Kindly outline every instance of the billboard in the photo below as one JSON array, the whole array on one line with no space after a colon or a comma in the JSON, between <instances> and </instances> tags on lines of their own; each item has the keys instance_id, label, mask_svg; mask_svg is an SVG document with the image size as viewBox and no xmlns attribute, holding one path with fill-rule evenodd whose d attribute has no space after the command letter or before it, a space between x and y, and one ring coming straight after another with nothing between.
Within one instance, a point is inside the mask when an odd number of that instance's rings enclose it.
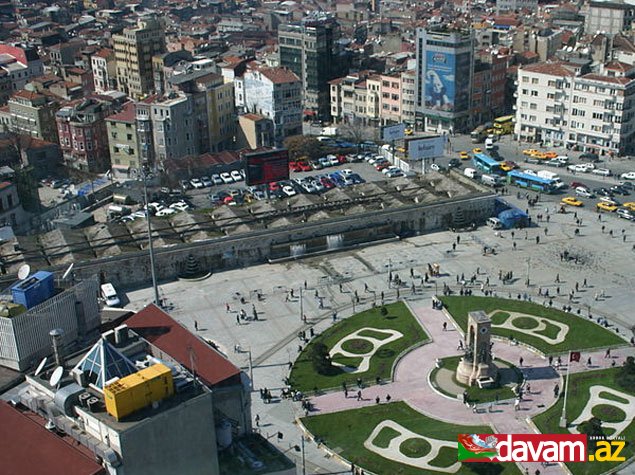
<instances>
[{"instance_id":1,"label":"billboard","mask_svg":"<svg viewBox=\"0 0 635 475\"><path fill-rule=\"evenodd\" d=\"M245 165L246 183L249 186L262 184L289 179L289 155L287 149L277 149L258 152L252 152L243 154L243 160Z\"/></svg>"},{"instance_id":2,"label":"billboard","mask_svg":"<svg viewBox=\"0 0 635 475\"><path fill-rule=\"evenodd\" d=\"M385 142L391 142L397 140L404 139L406 126L403 122L395 125L385 126L382 129L382 140Z\"/></svg>"},{"instance_id":3,"label":"billboard","mask_svg":"<svg viewBox=\"0 0 635 475\"><path fill-rule=\"evenodd\" d=\"M425 90L425 105L427 109L450 112L455 110L455 87L456 77L455 56L451 54L427 50L426 55Z\"/></svg>"},{"instance_id":4,"label":"billboard","mask_svg":"<svg viewBox=\"0 0 635 475\"><path fill-rule=\"evenodd\" d=\"M420 160L426 158L439 157L443 155L444 148L446 144L447 137L446 135L408 141L408 156L410 160Z\"/></svg>"}]
</instances>

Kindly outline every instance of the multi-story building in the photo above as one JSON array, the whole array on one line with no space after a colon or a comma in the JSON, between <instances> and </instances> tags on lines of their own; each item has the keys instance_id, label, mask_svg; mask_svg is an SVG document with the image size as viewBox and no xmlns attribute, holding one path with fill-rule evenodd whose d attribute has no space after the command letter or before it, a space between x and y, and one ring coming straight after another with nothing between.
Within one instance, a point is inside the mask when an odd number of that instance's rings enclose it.
<instances>
[{"instance_id":1,"label":"multi-story building","mask_svg":"<svg viewBox=\"0 0 635 475\"><path fill-rule=\"evenodd\" d=\"M194 103L191 95L180 92L172 92L165 96L157 97L150 103L150 115L152 123L154 154L158 167L162 168L163 161L167 159L175 159L198 154L198 130L195 126L195 118Z\"/></svg>"},{"instance_id":2,"label":"multi-story building","mask_svg":"<svg viewBox=\"0 0 635 475\"><path fill-rule=\"evenodd\" d=\"M402 72L400 76L401 82L401 120L399 121L414 126L416 119L416 74L415 70L407 70Z\"/></svg>"},{"instance_id":3,"label":"multi-story building","mask_svg":"<svg viewBox=\"0 0 635 475\"><path fill-rule=\"evenodd\" d=\"M378 125L381 115L381 80L379 75L367 71L357 73L352 73L344 77L333 80L329 82L331 94L331 120L340 123L371 125Z\"/></svg>"},{"instance_id":4,"label":"multi-story building","mask_svg":"<svg viewBox=\"0 0 635 475\"><path fill-rule=\"evenodd\" d=\"M441 27L435 29L417 29L416 41L417 55L417 72L416 76L417 90L416 112L418 128L425 131L442 132L467 132L471 126L471 89L473 70L474 36L472 31L454 30Z\"/></svg>"},{"instance_id":5,"label":"multi-story building","mask_svg":"<svg viewBox=\"0 0 635 475\"><path fill-rule=\"evenodd\" d=\"M135 104L135 120L136 124L139 161L142 166L146 165L152 168L156 167L156 161L153 136L151 109L151 105L157 96L153 95ZM130 174L135 176L139 173L139 169L131 169Z\"/></svg>"},{"instance_id":6,"label":"multi-story building","mask_svg":"<svg viewBox=\"0 0 635 475\"><path fill-rule=\"evenodd\" d=\"M107 131L105 118L113 112L110 102L93 99L85 99L64 107L57 112L56 118L60 144L65 164L70 167L89 172L104 172L110 168L110 162Z\"/></svg>"},{"instance_id":7,"label":"multi-story building","mask_svg":"<svg viewBox=\"0 0 635 475\"><path fill-rule=\"evenodd\" d=\"M15 91L22 89L30 79L40 76L44 73L44 67L43 63L34 47L23 47L4 44L0 44L0 68L7 72L11 78L12 88Z\"/></svg>"},{"instance_id":8,"label":"multi-story building","mask_svg":"<svg viewBox=\"0 0 635 475\"><path fill-rule=\"evenodd\" d=\"M19 198L18 190L15 184L8 181L0 181L0 226L11 226L18 229L26 219L25 212Z\"/></svg>"},{"instance_id":9,"label":"multi-story building","mask_svg":"<svg viewBox=\"0 0 635 475\"><path fill-rule=\"evenodd\" d=\"M401 105L402 100L401 95L401 85L400 74L392 74L388 75L380 75L381 85L381 108L380 115L383 123L392 122L401 122Z\"/></svg>"},{"instance_id":10,"label":"multi-story building","mask_svg":"<svg viewBox=\"0 0 635 475\"><path fill-rule=\"evenodd\" d=\"M71 352L86 339L96 335L100 325L99 306L97 299L99 284L97 276L80 282L67 289L55 288L55 278L50 272L39 271L12 286L9 294L0 295L4 310L0 315L0 338L3 343L0 347L0 364L18 371L22 371L36 366L40 359L52 353L50 331L58 328L62 330L60 345L66 352Z\"/></svg>"},{"instance_id":11,"label":"multi-story building","mask_svg":"<svg viewBox=\"0 0 635 475\"><path fill-rule=\"evenodd\" d=\"M116 62L117 88L134 99L139 99L153 91L154 81L152 66L152 56L166 52L165 37L165 26L163 20L154 16L146 16L138 19L136 27L124 28L123 33L113 35L113 40Z\"/></svg>"},{"instance_id":12,"label":"multi-story building","mask_svg":"<svg viewBox=\"0 0 635 475\"><path fill-rule=\"evenodd\" d=\"M73 38L65 43L59 43L48 48L49 55L52 67L53 66L73 65L75 61L75 54L86 46L86 41L80 38Z\"/></svg>"},{"instance_id":13,"label":"multi-story building","mask_svg":"<svg viewBox=\"0 0 635 475\"><path fill-rule=\"evenodd\" d=\"M506 111L505 96L507 61L508 62L510 56L501 54L497 50L484 49L475 52L474 73L471 87L472 91L471 103L472 107L471 115L473 124L481 124L496 117L504 115Z\"/></svg>"},{"instance_id":14,"label":"multi-story building","mask_svg":"<svg viewBox=\"0 0 635 475\"><path fill-rule=\"evenodd\" d=\"M584 28L587 34L593 34L597 32L602 32L608 35L615 35L627 30L631 30L635 16L635 9L632 3L627 1L610 1L593 0L589 2Z\"/></svg>"},{"instance_id":15,"label":"multi-story building","mask_svg":"<svg viewBox=\"0 0 635 475\"><path fill-rule=\"evenodd\" d=\"M198 143L197 147L198 153L217 152L231 148L236 134L236 118L234 102L234 88L232 84L224 82L222 76L204 69L183 74L174 75L169 80L170 87L184 92L192 97L195 124Z\"/></svg>"},{"instance_id":16,"label":"multi-story building","mask_svg":"<svg viewBox=\"0 0 635 475\"><path fill-rule=\"evenodd\" d=\"M104 48L95 53L91 58L91 65L94 81L94 87L96 92L101 93L117 89L116 74L116 63L115 54L112 49Z\"/></svg>"},{"instance_id":17,"label":"multi-story building","mask_svg":"<svg viewBox=\"0 0 635 475\"><path fill-rule=\"evenodd\" d=\"M239 127L237 137L237 147L240 149L249 148L253 150L264 147L274 147L274 142L273 138L274 134L274 126L272 120L257 114L248 113L238 116L238 123Z\"/></svg>"},{"instance_id":18,"label":"multi-story building","mask_svg":"<svg viewBox=\"0 0 635 475\"><path fill-rule=\"evenodd\" d=\"M243 81L245 102L244 107L245 111L261 115L271 119L274 125L274 141L276 146L281 147L284 139L289 136L302 134L302 85L298 76L289 69L281 68L263 68L248 69L243 76Z\"/></svg>"},{"instance_id":19,"label":"multi-story building","mask_svg":"<svg viewBox=\"0 0 635 475\"><path fill-rule=\"evenodd\" d=\"M340 27L336 20L327 14L320 12L316 12L303 19L300 24L280 24L278 31L280 66L290 69L302 80L303 87L304 107L308 113L324 119L328 118L330 109L329 98L329 81L340 76L344 72L345 62L337 60L340 54L338 43L340 36Z\"/></svg>"},{"instance_id":20,"label":"multi-story building","mask_svg":"<svg viewBox=\"0 0 635 475\"><path fill-rule=\"evenodd\" d=\"M127 102L123 107L121 111L113 115L106 117L106 121L111 167L112 171L117 175L131 176L131 171L140 169L141 164L139 160L139 150L135 116L136 115L134 102Z\"/></svg>"},{"instance_id":21,"label":"multi-story building","mask_svg":"<svg viewBox=\"0 0 635 475\"><path fill-rule=\"evenodd\" d=\"M526 66L518 70L517 104L515 133L522 140L565 146L606 155L631 154L634 148L635 126L635 67L614 61L605 65L596 73L586 73L566 63L539 63Z\"/></svg>"},{"instance_id":22,"label":"multi-story building","mask_svg":"<svg viewBox=\"0 0 635 475\"><path fill-rule=\"evenodd\" d=\"M527 10L533 12L535 12L538 6L538 0L501 0L496 3L496 8L498 13L505 12L513 12L523 10Z\"/></svg>"},{"instance_id":23,"label":"multi-story building","mask_svg":"<svg viewBox=\"0 0 635 475\"><path fill-rule=\"evenodd\" d=\"M55 123L55 115L59 105L47 96L36 92L25 90L19 90L8 100L8 109L3 120L9 129L20 134L26 135L51 142L58 142L57 127Z\"/></svg>"}]
</instances>

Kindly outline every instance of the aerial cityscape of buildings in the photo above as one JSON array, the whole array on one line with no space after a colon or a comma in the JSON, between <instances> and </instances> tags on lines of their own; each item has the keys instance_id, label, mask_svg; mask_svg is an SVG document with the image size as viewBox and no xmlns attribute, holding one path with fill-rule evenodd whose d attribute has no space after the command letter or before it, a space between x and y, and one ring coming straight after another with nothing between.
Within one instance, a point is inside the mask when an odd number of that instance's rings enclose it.
<instances>
[{"instance_id":1,"label":"aerial cityscape of buildings","mask_svg":"<svg viewBox=\"0 0 635 475\"><path fill-rule=\"evenodd\" d=\"M2 473L279 475L337 473L390 475L424 473L568 474L632 473L635 402L635 321L632 316L635 184L635 0L477 0L473 1L297 0L144 0L136 4L115 0L0 0L0 424ZM479 441L477 434L549 434L590 435L585 470L567 460L502 462L490 437ZM596 441L625 438L624 459L592 463ZM482 471L469 455L469 441L461 433L495 451Z\"/></svg>"}]
</instances>

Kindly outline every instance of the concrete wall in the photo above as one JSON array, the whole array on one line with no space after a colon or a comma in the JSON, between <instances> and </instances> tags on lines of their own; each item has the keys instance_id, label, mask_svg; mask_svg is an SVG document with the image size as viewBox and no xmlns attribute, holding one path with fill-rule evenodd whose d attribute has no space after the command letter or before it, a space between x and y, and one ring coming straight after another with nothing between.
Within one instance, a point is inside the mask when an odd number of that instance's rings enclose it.
<instances>
[{"instance_id":1,"label":"concrete wall","mask_svg":"<svg viewBox=\"0 0 635 475\"><path fill-rule=\"evenodd\" d=\"M157 277L159 281L172 280L184 271L187 255L191 254L198 259L201 269L216 272L221 270L252 265L291 256L294 251L297 257L304 254L354 246L397 236L403 237L444 230L456 225L454 221L458 210L467 223L482 223L494 213L495 195L488 192L456 200L446 200L427 205L419 204L365 213L312 223L301 223L286 227L210 239L206 241L159 249L155 252ZM74 270L77 279L82 279L97 275L118 287L150 286L150 271L149 254L145 251L75 263ZM66 269L59 267L50 269L61 274Z\"/></svg>"}]
</instances>

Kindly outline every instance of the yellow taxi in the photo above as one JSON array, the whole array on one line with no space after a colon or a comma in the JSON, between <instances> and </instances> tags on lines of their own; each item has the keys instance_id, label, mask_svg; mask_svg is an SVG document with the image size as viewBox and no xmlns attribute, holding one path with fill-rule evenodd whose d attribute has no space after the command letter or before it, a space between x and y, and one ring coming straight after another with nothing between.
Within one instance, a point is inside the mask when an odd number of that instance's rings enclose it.
<instances>
[{"instance_id":1,"label":"yellow taxi","mask_svg":"<svg viewBox=\"0 0 635 475\"><path fill-rule=\"evenodd\" d=\"M632 211L635 211L635 202L627 202L622 204L623 207Z\"/></svg>"},{"instance_id":2,"label":"yellow taxi","mask_svg":"<svg viewBox=\"0 0 635 475\"><path fill-rule=\"evenodd\" d=\"M561 200L561 204L566 205L572 206L579 207L583 206L583 202L573 197L565 197Z\"/></svg>"},{"instance_id":3,"label":"yellow taxi","mask_svg":"<svg viewBox=\"0 0 635 475\"><path fill-rule=\"evenodd\" d=\"M500 165L501 170L507 172L511 171L515 168L507 162L502 162Z\"/></svg>"},{"instance_id":4,"label":"yellow taxi","mask_svg":"<svg viewBox=\"0 0 635 475\"><path fill-rule=\"evenodd\" d=\"M405 131L405 135L409 136L413 135L414 131L412 128L406 128Z\"/></svg>"},{"instance_id":5,"label":"yellow taxi","mask_svg":"<svg viewBox=\"0 0 635 475\"><path fill-rule=\"evenodd\" d=\"M614 212L619 208L617 207L619 206L608 203L602 202L600 202L596 204L596 208L601 211Z\"/></svg>"},{"instance_id":6,"label":"yellow taxi","mask_svg":"<svg viewBox=\"0 0 635 475\"><path fill-rule=\"evenodd\" d=\"M466 151L460 151L459 154L459 158L462 160L469 160L470 158L469 153Z\"/></svg>"},{"instance_id":7,"label":"yellow taxi","mask_svg":"<svg viewBox=\"0 0 635 475\"><path fill-rule=\"evenodd\" d=\"M531 156L534 158L540 160L544 160L548 158L545 153L539 152Z\"/></svg>"},{"instance_id":8,"label":"yellow taxi","mask_svg":"<svg viewBox=\"0 0 635 475\"><path fill-rule=\"evenodd\" d=\"M555 152L545 152L544 154L546 159L553 159L557 157L559 155Z\"/></svg>"},{"instance_id":9,"label":"yellow taxi","mask_svg":"<svg viewBox=\"0 0 635 475\"><path fill-rule=\"evenodd\" d=\"M521 152L525 155L528 156L532 156L536 154L536 153L540 153L538 150L534 149L525 149Z\"/></svg>"},{"instance_id":10,"label":"yellow taxi","mask_svg":"<svg viewBox=\"0 0 635 475\"><path fill-rule=\"evenodd\" d=\"M405 153L405 151L406 151L404 147L396 147L396 150L401 153Z\"/></svg>"},{"instance_id":11,"label":"yellow taxi","mask_svg":"<svg viewBox=\"0 0 635 475\"><path fill-rule=\"evenodd\" d=\"M480 148L475 148L471 151L475 154L480 153L482 153L482 149Z\"/></svg>"}]
</instances>

